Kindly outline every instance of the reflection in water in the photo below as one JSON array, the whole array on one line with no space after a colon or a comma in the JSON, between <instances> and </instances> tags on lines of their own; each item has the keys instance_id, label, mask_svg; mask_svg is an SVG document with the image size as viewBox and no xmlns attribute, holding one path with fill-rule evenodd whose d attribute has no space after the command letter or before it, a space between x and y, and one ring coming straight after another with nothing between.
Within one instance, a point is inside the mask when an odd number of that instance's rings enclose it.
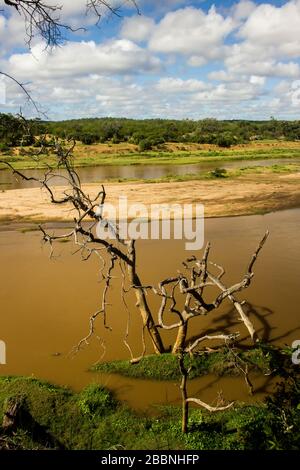
<instances>
[{"instance_id":1,"label":"reflection in water","mask_svg":"<svg viewBox=\"0 0 300 470\"><path fill-rule=\"evenodd\" d=\"M7 366L1 366L1 374L32 375L79 389L92 381L98 381L116 391L118 397L128 401L133 407L144 408L153 403L173 403L179 400L178 384L129 379L111 375L89 373L87 369L100 358L102 353L99 341L95 337L89 346L75 357L67 354L87 332L89 315L96 310L101 299L101 286L97 278L98 267L96 259L83 263L78 255L73 255L72 244L58 244L56 253L61 256L49 261L47 248L41 244L40 232L23 233L9 229L0 231L0 336L7 344ZM251 286L243 295L247 302L247 309L261 337L281 345L288 344L300 337L299 315L300 293L299 285L300 273L300 209L295 209L262 216L211 219L206 220L205 239L212 242L211 259L227 267L225 282L229 284L239 281L258 241L267 228L272 233L255 267L255 278ZM138 264L145 285L169 277L180 268L182 260L186 258L183 241L138 241ZM105 342L107 350L105 360L128 359L128 352L123 341L123 335L127 320L116 283L109 300L112 305L108 319L113 331L108 331L98 322L98 332ZM220 389L226 399L249 400L248 392L243 380L232 377L219 379L208 376L190 382L190 393L194 395L198 393L203 400L213 403ZM240 331L242 344L245 344L246 332L232 306L228 303L212 314L195 320L189 332L190 338L206 331L210 333ZM137 356L142 349L140 315L129 297L132 319L129 339ZM257 399L270 391L272 384L269 377L251 378L257 393L253 399ZM166 346L172 342L172 332L165 339ZM151 300L153 308L157 306Z\"/></svg>"}]
</instances>

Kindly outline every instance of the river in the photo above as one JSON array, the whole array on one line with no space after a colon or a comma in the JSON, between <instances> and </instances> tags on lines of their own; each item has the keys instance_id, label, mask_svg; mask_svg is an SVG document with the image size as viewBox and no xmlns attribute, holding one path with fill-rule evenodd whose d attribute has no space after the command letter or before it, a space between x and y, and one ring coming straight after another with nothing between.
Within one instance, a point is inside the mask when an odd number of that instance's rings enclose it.
<instances>
[{"instance_id":1,"label":"river","mask_svg":"<svg viewBox=\"0 0 300 470\"><path fill-rule=\"evenodd\" d=\"M101 357L102 349L96 338L77 355L68 355L72 348L87 333L89 316L97 310L101 293L97 259L82 262L71 243L58 245L53 261L48 258L48 248L41 244L41 234L35 231L23 233L18 226L0 226L0 338L7 344L7 365L0 365L1 375L23 375L41 378L78 390L92 381L98 381L115 391L117 397L128 402L132 407L144 409L154 403L176 403L179 399L178 383L172 382L160 382L128 379L115 375L89 373L87 369ZM300 339L300 236L300 208L259 216L207 219L205 226L205 239L212 242L211 259L227 268L225 280L227 284L240 280L250 256L267 228L270 230L270 237L255 267L255 278L249 289L241 296L248 301L248 310L261 338L279 345L291 344L293 340ZM141 271L144 284L152 283L175 274L186 254L183 241L139 241L138 246L138 266ZM98 335L106 341L106 354L102 360L128 359L128 352L123 342L126 314L116 285L111 294L108 321L114 332L106 331L99 321ZM221 389L226 399L249 400L246 388L239 379L208 376L192 381L190 391L212 404ZM226 304L213 313L194 322L189 335L197 334L201 331L240 331L242 339L246 336L245 328L238 320L230 305ZM132 302L132 320L129 339L136 354L141 351L140 318ZM271 383L268 377L261 377L255 381L257 393L252 400L257 400L270 391ZM167 345L171 339L169 335L165 340Z\"/></svg>"},{"instance_id":2,"label":"river","mask_svg":"<svg viewBox=\"0 0 300 470\"><path fill-rule=\"evenodd\" d=\"M121 166L103 165L99 166L78 168L78 172L80 176L82 183L100 183L104 180L133 179L159 179L170 175L175 176L180 176L188 174L199 174L208 172L220 167L227 169L241 168L257 166L285 165L291 163L299 163L299 158L283 158L279 159L247 160L206 162L190 165L182 164L184 165L135 165ZM10 170L0 170L0 190L19 189L38 187L40 183L32 181L26 181L15 177ZM27 176L42 179L44 174L44 170L39 169L23 170L23 173ZM65 185L65 180L58 178L54 178L50 181L52 185ZM63 172L57 173L63 175Z\"/></svg>"}]
</instances>

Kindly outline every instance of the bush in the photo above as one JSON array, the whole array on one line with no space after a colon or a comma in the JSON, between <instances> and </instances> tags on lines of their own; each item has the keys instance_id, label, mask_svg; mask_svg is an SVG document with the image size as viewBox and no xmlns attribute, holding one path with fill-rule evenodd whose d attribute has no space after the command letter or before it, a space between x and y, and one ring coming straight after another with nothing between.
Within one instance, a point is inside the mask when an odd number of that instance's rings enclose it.
<instances>
[{"instance_id":1,"label":"bush","mask_svg":"<svg viewBox=\"0 0 300 470\"><path fill-rule=\"evenodd\" d=\"M79 407L82 413L91 417L100 416L107 414L107 412L111 411L115 409L117 404L111 393L103 387L96 384L91 384L82 391L79 397Z\"/></svg>"},{"instance_id":2,"label":"bush","mask_svg":"<svg viewBox=\"0 0 300 470\"><path fill-rule=\"evenodd\" d=\"M236 140L232 135L228 134L222 134L218 136L217 135L216 141L215 143L220 147L225 148L229 148L236 143Z\"/></svg>"},{"instance_id":3,"label":"bush","mask_svg":"<svg viewBox=\"0 0 300 470\"><path fill-rule=\"evenodd\" d=\"M227 175L227 170L223 168L216 168L210 172L210 175L215 178L225 178Z\"/></svg>"},{"instance_id":4,"label":"bush","mask_svg":"<svg viewBox=\"0 0 300 470\"><path fill-rule=\"evenodd\" d=\"M139 142L139 151L144 152L142 151L152 150L152 145L153 147L152 141L151 141L148 139L144 139Z\"/></svg>"},{"instance_id":5,"label":"bush","mask_svg":"<svg viewBox=\"0 0 300 470\"><path fill-rule=\"evenodd\" d=\"M99 140L99 136L96 134L83 134L80 138L81 142L86 145L91 145L98 142Z\"/></svg>"},{"instance_id":6,"label":"bush","mask_svg":"<svg viewBox=\"0 0 300 470\"><path fill-rule=\"evenodd\" d=\"M10 150L10 149L9 145L5 142L0 142L0 151L2 152L6 152Z\"/></svg>"}]
</instances>

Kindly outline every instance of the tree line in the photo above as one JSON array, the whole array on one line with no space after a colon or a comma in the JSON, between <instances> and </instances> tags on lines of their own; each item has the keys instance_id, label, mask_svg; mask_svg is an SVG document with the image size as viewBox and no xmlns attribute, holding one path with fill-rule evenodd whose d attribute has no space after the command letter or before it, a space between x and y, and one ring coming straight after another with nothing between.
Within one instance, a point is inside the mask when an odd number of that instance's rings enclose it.
<instances>
[{"instance_id":1,"label":"tree line","mask_svg":"<svg viewBox=\"0 0 300 470\"><path fill-rule=\"evenodd\" d=\"M55 122L51 121L33 120L30 124L31 132L26 138L28 145L33 145L34 137L46 134L62 138L73 138L87 145L110 142L115 144L123 142L138 144L141 151L149 150L166 142L210 144L215 144L221 147L229 147L233 145L245 143L255 140L273 139L295 141L300 139L300 121L283 121L272 118L267 121L230 120L225 121L209 118L197 121L188 119L182 120L152 119L137 120L122 118L92 118L88 119L80 119ZM22 117L5 114L0 114L0 149L4 147L13 147L19 145L20 139L24 139L24 131Z\"/></svg>"}]
</instances>

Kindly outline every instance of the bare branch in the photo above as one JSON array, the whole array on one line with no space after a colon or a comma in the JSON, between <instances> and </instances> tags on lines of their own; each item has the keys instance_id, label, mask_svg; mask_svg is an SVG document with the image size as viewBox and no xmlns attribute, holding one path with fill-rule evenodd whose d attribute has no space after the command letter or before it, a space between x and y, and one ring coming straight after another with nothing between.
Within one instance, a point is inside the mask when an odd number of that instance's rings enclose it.
<instances>
[{"instance_id":1,"label":"bare branch","mask_svg":"<svg viewBox=\"0 0 300 470\"><path fill-rule=\"evenodd\" d=\"M239 337L239 333L233 333L235 334L226 335L222 334L216 335L206 335L199 338L194 341L190 346L185 349L185 352L190 353L203 341L208 340L212 341L213 340L221 340L225 342L226 343L234 341Z\"/></svg>"},{"instance_id":2,"label":"bare branch","mask_svg":"<svg viewBox=\"0 0 300 470\"><path fill-rule=\"evenodd\" d=\"M2 0L7 8L14 9L23 18L27 37L27 43L30 48L33 39L36 35L41 37L45 42L47 47L57 46L64 42L68 33L74 33L80 31L85 31L85 27L73 28L70 24L62 22L61 18L64 10L64 6L59 4L55 5L47 2L47 0ZM121 11L126 3L131 3L139 14L139 10L135 0L126 0L119 6L113 6L109 0L86 0L86 14L92 13L96 18L95 24L98 24L103 15L103 12L108 11L112 14L117 16L121 16Z\"/></svg>"},{"instance_id":3,"label":"bare branch","mask_svg":"<svg viewBox=\"0 0 300 470\"><path fill-rule=\"evenodd\" d=\"M232 402L224 406L215 406L217 407L211 406L209 405L199 399L193 398L188 398L187 401L189 403L194 403L206 409L211 412L223 411L233 407L234 403L235 402Z\"/></svg>"}]
</instances>

